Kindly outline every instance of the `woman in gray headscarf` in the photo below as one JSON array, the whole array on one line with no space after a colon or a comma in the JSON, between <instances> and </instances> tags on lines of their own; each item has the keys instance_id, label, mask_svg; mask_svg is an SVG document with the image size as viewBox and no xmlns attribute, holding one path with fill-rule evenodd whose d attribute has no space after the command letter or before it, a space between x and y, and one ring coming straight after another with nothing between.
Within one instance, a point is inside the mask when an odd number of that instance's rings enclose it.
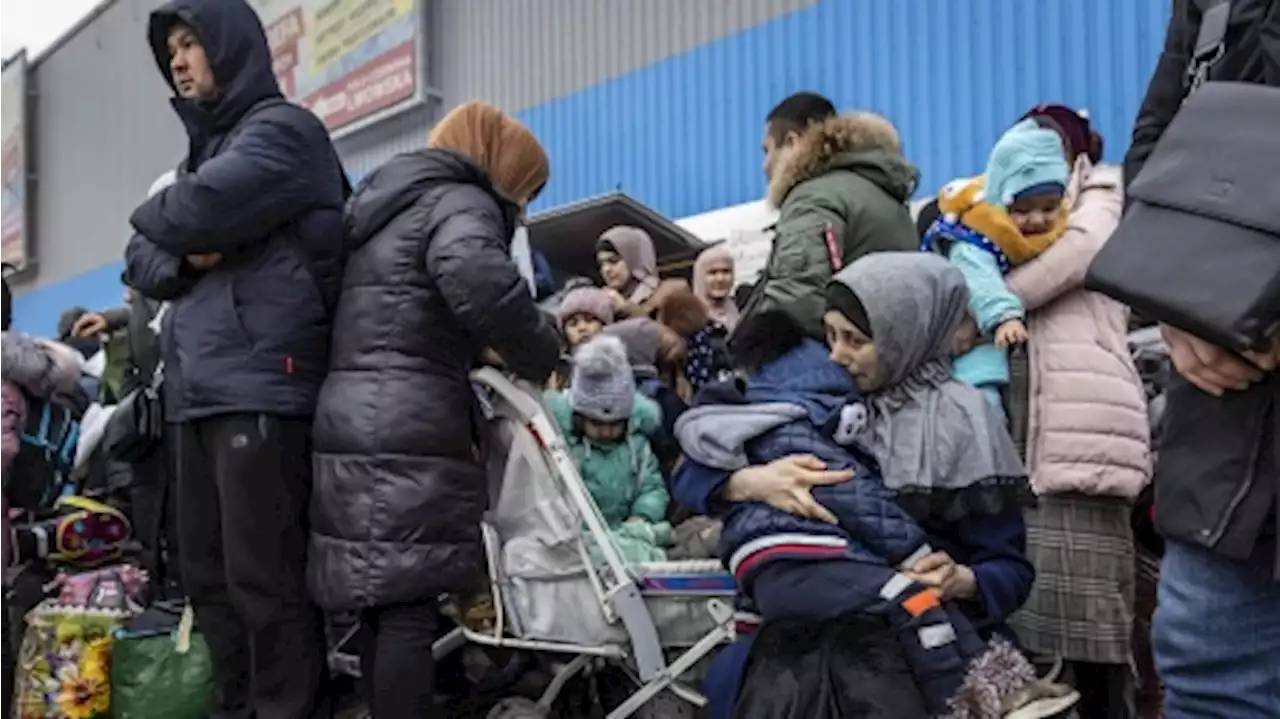
<instances>
[{"instance_id":1,"label":"woman in gray headscarf","mask_svg":"<svg viewBox=\"0 0 1280 719\"><path fill-rule=\"evenodd\" d=\"M824 318L833 359L852 373L872 410L866 444L878 461L887 486L898 495L900 504L918 518L955 522L972 515L997 514L1010 505L1032 501L1026 473L1003 419L975 388L953 377L950 348L956 331L967 314L969 297L962 274L940 258L920 253L877 253L860 259L836 275L828 290L828 311Z\"/></svg>"},{"instance_id":2,"label":"woman in gray headscarf","mask_svg":"<svg viewBox=\"0 0 1280 719\"><path fill-rule=\"evenodd\" d=\"M1033 499L1016 449L997 412L976 389L953 378L949 352L955 330L968 311L968 293L962 274L944 259L918 252L885 252L864 256L835 276L828 289L823 323L832 359L853 377L870 411L866 430L856 439L875 458L885 482L899 504L917 519L935 551L912 565L906 574L958 605L984 640L1012 634L1006 619L1026 601L1035 573L1025 556L1026 529L1021 510ZM836 523L836 518L814 500L810 487L849 481L851 476L832 471L815 455L797 455L731 472L702 465L689 456L671 480L673 498L697 512L718 513L735 502L762 502L791 513ZM778 647L808 658L822 656L830 637L798 636L794 642L773 632ZM1038 681L1024 700L1044 699L1058 707L1079 697L1049 681ZM720 685L736 691L734 657L716 663ZM750 686L754 677L748 668L741 686ZM766 625L759 641L769 635Z\"/></svg>"}]
</instances>

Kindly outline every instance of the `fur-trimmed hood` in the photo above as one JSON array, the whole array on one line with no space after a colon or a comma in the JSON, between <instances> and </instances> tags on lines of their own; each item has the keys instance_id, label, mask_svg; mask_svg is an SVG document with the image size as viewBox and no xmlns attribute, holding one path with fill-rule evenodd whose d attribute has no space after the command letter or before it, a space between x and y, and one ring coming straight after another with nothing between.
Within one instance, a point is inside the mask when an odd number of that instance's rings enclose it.
<instances>
[{"instance_id":1,"label":"fur-trimmed hood","mask_svg":"<svg viewBox=\"0 0 1280 719\"><path fill-rule=\"evenodd\" d=\"M52 340L37 338L19 332L4 332L0 344L0 367L4 380L15 383L32 396L42 398L74 390L81 376L83 361L79 353L66 345Z\"/></svg>"},{"instance_id":2,"label":"fur-trimmed hood","mask_svg":"<svg viewBox=\"0 0 1280 719\"><path fill-rule=\"evenodd\" d=\"M895 127L884 117L868 112L854 112L831 118L810 128L783 151L768 188L768 201L775 207L780 207L787 196L797 185L835 170L855 172L882 188L889 194L904 202L914 193L920 172L903 157L900 137Z\"/></svg>"}]
</instances>

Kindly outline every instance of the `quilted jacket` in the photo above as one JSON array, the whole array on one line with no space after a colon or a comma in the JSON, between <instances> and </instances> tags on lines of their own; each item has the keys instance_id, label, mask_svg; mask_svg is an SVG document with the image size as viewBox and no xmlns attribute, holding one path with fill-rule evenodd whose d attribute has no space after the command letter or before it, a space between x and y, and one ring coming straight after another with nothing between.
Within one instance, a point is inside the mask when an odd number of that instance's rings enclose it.
<instances>
[{"instance_id":1,"label":"quilted jacket","mask_svg":"<svg viewBox=\"0 0 1280 719\"><path fill-rule=\"evenodd\" d=\"M873 470L874 462L854 446L842 446L833 437L853 428L861 407L851 375L829 361L825 347L809 340L747 379L710 387L699 396L700 406L688 411L678 423L677 434L689 460L726 470L767 463L794 454L810 454L824 461L830 470L853 469L855 478L840 484L813 488L814 497L838 517L838 526L790 514L759 502L735 503L725 517L720 550L722 559L743 585L764 563L781 559L849 558L873 564L897 566L929 544L926 533L897 503ZM744 561L752 552L759 555L756 562Z\"/></svg>"}]
</instances>

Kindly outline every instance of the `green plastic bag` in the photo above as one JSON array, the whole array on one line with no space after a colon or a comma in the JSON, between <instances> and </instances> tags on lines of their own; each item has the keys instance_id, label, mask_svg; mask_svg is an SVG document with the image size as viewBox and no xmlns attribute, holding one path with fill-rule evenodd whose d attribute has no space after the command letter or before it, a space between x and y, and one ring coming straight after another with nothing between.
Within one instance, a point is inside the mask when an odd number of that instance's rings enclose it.
<instances>
[{"instance_id":1,"label":"green plastic bag","mask_svg":"<svg viewBox=\"0 0 1280 719\"><path fill-rule=\"evenodd\" d=\"M211 660L203 637L194 630L194 617L189 604L184 610L177 629L171 632L138 634L117 633L113 647L111 673L111 708L114 719L202 719L207 716L213 690Z\"/></svg>"}]
</instances>

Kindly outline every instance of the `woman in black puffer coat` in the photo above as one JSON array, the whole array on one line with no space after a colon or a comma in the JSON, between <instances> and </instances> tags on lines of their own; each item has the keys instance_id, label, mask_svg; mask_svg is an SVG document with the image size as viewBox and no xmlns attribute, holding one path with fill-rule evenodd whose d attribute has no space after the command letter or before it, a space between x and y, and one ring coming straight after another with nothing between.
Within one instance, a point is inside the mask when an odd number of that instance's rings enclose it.
<instances>
[{"instance_id":1,"label":"woman in black puffer coat","mask_svg":"<svg viewBox=\"0 0 1280 719\"><path fill-rule=\"evenodd\" d=\"M540 311L508 251L522 209L548 179L547 155L529 130L495 108L473 101L450 112L431 132L428 149L399 155L363 181L346 208L346 237L350 254L334 323L330 371L320 393L314 428L314 476L309 577L315 600L329 611L359 611L372 639L360 652L373 715L383 719L433 716L432 642L439 637L437 596L471 590L484 575L479 526L489 498L482 453L484 422L467 374L490 349L513 373L541 385L560 357L555 325Z\"/></svg>"}]
</instances>

